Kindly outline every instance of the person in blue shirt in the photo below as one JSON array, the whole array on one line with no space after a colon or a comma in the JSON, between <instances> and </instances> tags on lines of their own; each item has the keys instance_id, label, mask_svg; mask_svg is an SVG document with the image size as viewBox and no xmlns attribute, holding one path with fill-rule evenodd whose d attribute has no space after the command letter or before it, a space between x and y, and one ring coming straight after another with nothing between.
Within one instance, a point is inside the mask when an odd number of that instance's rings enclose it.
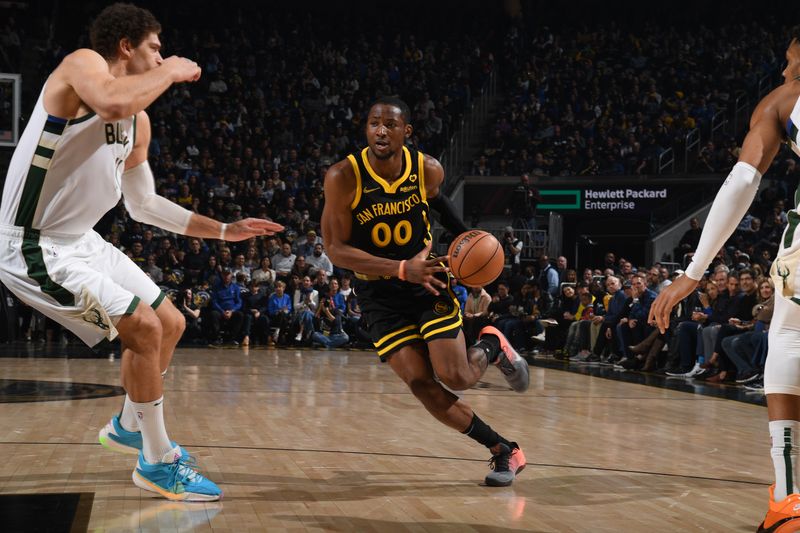
<instances>
[{"instance_id":1,"label":"person in blue shirt","mask_svg":"<svg viewBox=\"0 0 800 533\"><path fill-rule=\"evenodd\" d=\"M286 284L282 281L277 281L275 285L275 290L268 300L267 312L270 324L275 329L271 340L277 344L285 344L280 340L284 339L291 321L293 311L292 298L285 292Z\"/></svg>"},{"instance_id":2,"label":"person in blue shirt","mask_svg":"<svg viewBox=\"0 0 800 533\"><path fill-rule=\"evenodd\" d=\"M224 269L221 275L221 279L214 287L211 296L211 303L209 315L209 340L215 345L220 345L223 341L220 337L221 324L226 324L228 340L236 345L241 331L244 316L242 311L243 305L240 287L233 280L231 270Z\"/></svg>"},{"instance_id":3,"label":"person in blue shirt","mask_svg":"<svg viewBox=\"0 0 800 533\"><path fill-rule=\"evenodd\" d=\"M541 289L550 293L550 294L554 299L558 297L560 292L560 285L559 274L557 270L550 262L548 256L543 255L538 259L540 270L538 280Z\"/></svg>"},{"instance_id":4,"label":"person in blue shirt","mask_svg":"<svg viewBox=\"0 0 800 533\"><path fill-rule=\"evenodd\" d=\"M634 356L628 347L640 342L649 335L653 328L647 321L651 305L658 295L646 286L646 280L643 274L637 274L631 279L632 297L626 315L624 312L616 328L619 342L620 352L626 359Z\"/></svg>"},{"instance_id":5,"label":"person in blue shirt","mask_svg":"<svg viewBox=\"0 0 800 533\"><path fill-rule=\"evenodd\" d=\"M340 317L346 314L346 296L340 292L339 280L336 278L332 278L329 283L329 293L331 296L335 313Z\"/></svg>"},{"instance_id":6,"label":"person in blue shirt","mask_svg":"<svg viewBox=\"0 0 800 533\"><path fill-rule=\"evenodd\" d=\"M592 362L600 361L604 351L608 346L609 350L608 359L613 362L616 361L615 354L616 350L615 337L616 327L622 316L627 298L623 289L621 279L616 276L608 276L605 281L605 286L607 293L611 296L604 308L604 313L597 314L592 321L601 325L596 342L593 349L593 353L587 361Z\"/></svg>"},{"instance_id":7,"label":"person in blue shirt","mask_svg":"<svg viewBox=\"0 0 800 533\"><path fill-rule=\"evenodd\" d=\"M458 284L457 280L453 277L450 281L450 286L458 301L462 312L465 309L468 295L467 289L463 286Z\"/></svg>"}]
</instances>

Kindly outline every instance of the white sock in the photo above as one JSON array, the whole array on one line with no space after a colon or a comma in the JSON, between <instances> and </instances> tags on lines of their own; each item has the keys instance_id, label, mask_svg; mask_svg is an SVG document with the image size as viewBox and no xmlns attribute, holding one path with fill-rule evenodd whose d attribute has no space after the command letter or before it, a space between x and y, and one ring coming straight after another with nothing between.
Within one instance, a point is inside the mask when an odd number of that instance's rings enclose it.
<instances>
[{"instance_id":1,"label":"white sock","mask_svg":"<svg viewBox=\"0 0 800 533\"><path fill-rule=\"evenodd\" d=\"M771 454L775 471L775 480L774 501L778 502L786 498L788 494L800 492L797 482L798 472L798 450L797 445L800 428L800 421L788 420L769 421L769 429L772 442Z\"/></svg>"},{"instance_id":2,"label":"white sock","mask_svg":"<svg viewBox=\"0 0 800 533\"><path fill-rule=\"evenodd\" d=\"M139 426L134 407L135 404L131 401L130 396L126 394L124 405L119 418L122 428L133 433L139 431Z\"/></svg>"},{"instance_id":3,"label":"white sock","mask_svg":"<svg viewBox=\"0 0 800 533\"><path fill-rule=\"evenodd\" d=\"M126 431L135 432L139 432L139 426L130 396L126 394L123 408L120 414L120 424ZM165 379L168 372L168 368L161 373L162 381Z\"/></svg>"},{"instance_id":4,"label":"white sock","mask_svg":"<svg viewBox=\"0 0 800 533\"><path fill-rule=\"evenodd\" d=\"M142 434L144 459L149 463L162 462L164 455L168 453L173 447L170 443L165 427L163 413L163 396L157 400L149 402L141 403L132 402L138 421L139 427Z\"/></svg>"}]
</instances>

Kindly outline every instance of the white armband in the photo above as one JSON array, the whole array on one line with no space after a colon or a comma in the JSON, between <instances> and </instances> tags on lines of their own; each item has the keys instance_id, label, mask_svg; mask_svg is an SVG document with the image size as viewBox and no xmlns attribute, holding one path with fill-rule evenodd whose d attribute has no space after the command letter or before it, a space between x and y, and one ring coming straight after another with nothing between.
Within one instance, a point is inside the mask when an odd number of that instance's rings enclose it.
<instances>
[{"instance_id":1,"label":"white armband","mask_svg":"<svg viewBox=\"0 0 800 533\"><path fill-rule=\"evenodd\" d=\"M121 186L126 208L133 219L146 224L154 225L172 232L184 235L193 213L161 196L156 194L154 178L148 162L146 161L141 164L127 170L123 173Z\"/></svg>"},{"instance_id":2,"label":"white armband","mask_svg":"<svg viewBox=\"0 0 800 533\"><path fill-rule=\"evenodd\" d=\"M758 190L761 178L761 174L752 166L743 162L738 162L733 168L717 194L707 217L698 246L691 263L686 269L685 274L692 279L697 280L701 279L707 267L734 231L747 212Z\"/></svg>"}]
</instances>

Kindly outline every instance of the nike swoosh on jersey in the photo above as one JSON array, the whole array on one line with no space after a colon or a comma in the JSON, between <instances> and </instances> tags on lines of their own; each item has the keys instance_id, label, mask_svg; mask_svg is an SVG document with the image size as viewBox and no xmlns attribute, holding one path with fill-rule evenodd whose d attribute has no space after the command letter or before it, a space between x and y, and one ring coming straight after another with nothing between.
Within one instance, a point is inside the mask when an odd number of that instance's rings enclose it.
<instances>
[{"instance_id":1,"label":"nike swoosh on jersey","mask_svg":"<svg viewBox=\"0 0 800 533\"><path fill-rule=\"evenodd\" d=\"M362 191L366 194L376 191L380 189L380 187L376 187L371 189L369 189L365 187Z\"/></svg>"}]
</instances>

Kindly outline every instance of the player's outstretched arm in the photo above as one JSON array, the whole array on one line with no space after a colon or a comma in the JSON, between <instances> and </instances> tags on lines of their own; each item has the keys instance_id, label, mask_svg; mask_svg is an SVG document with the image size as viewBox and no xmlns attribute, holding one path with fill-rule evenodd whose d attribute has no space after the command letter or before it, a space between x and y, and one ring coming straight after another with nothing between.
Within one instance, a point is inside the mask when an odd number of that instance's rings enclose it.
<instances>
[{"instance_id":1,"label":"player's outstretched arm","mask_svg":"<svg viewBox=\"0 0 800 533\"><path fill-rule=\"evenodd\" d=\"M227 224L212 219L192 212L156 194L154 177L147 161L147 148L150 141L151 133L149 116L143 111L137 114L137 139L131 154L126 161L126 169L122 178L122 191L126 207L133 218L140 222L157 226L172 232L193 237L220 239L230 241L240 241L256 236L271 235L284 229L282 225L266 220L250 218Z\"/></svg>"},{"instance_id":2,"label":"player's outstretched arm","mask_svg":"<svg viewBox=\"0 0 800 533\"><path fill-rule=\"evenodd\" d=\"M104 120L109 122L129 117L145 109L173 83L198 81L202 69L193 61L185 58L174 56L165 59L159 66L141 74L113 77L109 71L108 63L101 55L91 49L79 49L66 57L49 78L45 98L45 106L51 113L61 116L65 108L77 109L82 101Z\"/></svg>"},{"instance_id":3,"label":"player's outstretched arm","mask_svg":"<svg viewBox=\"0 0 800 533\"><path fill-rule=\"evenodd\" d=\"M748 209L758 189L762 173L768 169L780 146L782 135L779 108L786 100L786 89L785 85L775 90L762 100L751 117L751 128L744 141L739 159L716 196L708 216L696 251L686 273L677 278L674 283L662 290L651 307L648 319L650 323L654 322L663 334L669 326L669 317L673 307L692 292L716 253L730 237Z\"/></svg>"},{"instance_id":4,"label":"player's outstretched arm","mask_svg":"<svg viewBox=\"0 0 800 533\"><path fill-rule=\"evenodd\" d=\"M432 293L438 294L437 288L445 288L446 284L434 277L435 273L447 270L439 264L442 259L427 259L427 253L422 257L422 252L412 259L401 261L378 257L348 244L352 230L352 215L350 206L355 196L355 180L344 172L350 162L342 161L332 166L326 174L324 182L325 203L322 216L322 231L328 256L335 265L364 274L382 276L392 276L423 285ZM430 244L426 250L430 251Z\"/></svg>"}]
</instances>

